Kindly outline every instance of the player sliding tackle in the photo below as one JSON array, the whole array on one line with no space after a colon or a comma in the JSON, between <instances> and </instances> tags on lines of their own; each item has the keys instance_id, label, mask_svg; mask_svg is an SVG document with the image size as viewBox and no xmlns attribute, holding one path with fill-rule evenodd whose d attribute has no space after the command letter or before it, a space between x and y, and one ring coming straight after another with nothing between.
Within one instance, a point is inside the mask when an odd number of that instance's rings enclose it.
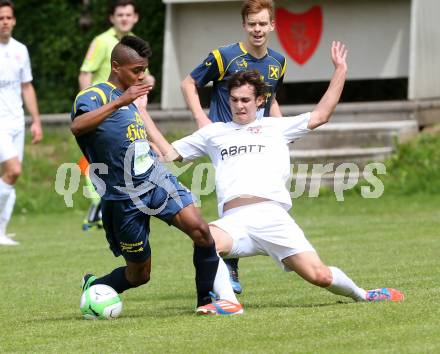
<instances>
[{"instance_id":1,"label":"player sliding tackle","mask_svg":"<svg viewBox=\"0 0 440 354\"><path fill-rule=\"evenodd\" d=\"M267 255L272 257L283 270L295 272L308 282L326 289L335 294L349 297L357 301L402 301L404 297L399 291L389 288L383 288L367 291L357 286L343 271L336 267L324 265L314 248L305 237L302 231L288 213L291 206L291 200L286 185L290 170L288 143L297 140L312 130L328 122L340 98L346 78L347 66L346 60L347 50L344 44L333 42L331 48L331 56L335 69L328 89L313 111L298 116L279 119L267 117L256 119L256 109L264 103L267 87L256 71L239 72L231 76L228 85L233 121L228 123L213 123L180 140L176 141L171 145L165 140L149 117L146 122L147 133L158 146L167 160L191 160L207 154L211 159L216 170L216 189L220 219L210 223L210 229L215 241L218 253L227 257L244 257L258 255Z\"/></svg>"}]
</instances>

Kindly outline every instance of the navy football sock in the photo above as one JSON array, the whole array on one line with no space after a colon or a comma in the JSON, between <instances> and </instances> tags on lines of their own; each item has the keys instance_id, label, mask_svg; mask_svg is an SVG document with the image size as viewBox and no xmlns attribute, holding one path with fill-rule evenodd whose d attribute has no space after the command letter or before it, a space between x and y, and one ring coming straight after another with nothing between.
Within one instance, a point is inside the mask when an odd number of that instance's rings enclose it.
<instances>
[{"instance_id":1,"label":"navy football sock","mask_svg":"<svg viewBox=\"0 0 440 354\"><path fill-rule=\"evenodd\" d=\"M237 270L238 268L238 266L239 258L231 258L227 259L224 259L224 262L234 270Z\"/></svg>"},{"instance_id":2,"label":"navy football sock","mask_svg":"<svg viewBox=\"0 0 440 354\"><path fill-rule=\"evenodd\" d=\"M126 278L125 273L125 266L121 267L115 269L110 273L100 278L97 278L93 283L93 285L102 284L107 285L113 288L117 293L121 293L129 289L135 287L130 284Z\"/></svg>"},{"instance_id":3,"label":"navy football sock","mask_svg":"<svg viewBox=\"0 0 440 354\"><path fill-rule=\"evenodd\" d=\"M196 270L196 277L195 277L197 293L197 307L205 305L211 302L209 292L213 291L214 282L218 267L219 259L215 247L214 242L211 246L205 247L194 246L193 262Z\"/></svg>"}]
</instances>

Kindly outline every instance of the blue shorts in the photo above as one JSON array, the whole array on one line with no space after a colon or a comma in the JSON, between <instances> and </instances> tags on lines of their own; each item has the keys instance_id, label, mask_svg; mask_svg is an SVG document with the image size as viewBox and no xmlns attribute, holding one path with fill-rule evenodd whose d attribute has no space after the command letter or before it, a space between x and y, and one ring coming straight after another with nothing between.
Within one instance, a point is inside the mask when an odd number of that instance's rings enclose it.
<instances>
[{"instance_id":1,"label":"blue shorts","mask_svg":"<svg viewBox=\"0 0 440 354\"><path fill-rule=\"evenodd\" d=\"M148 259L151 255L151 249L149 244L150 222L150 217L154 216L170 224L174 216L185 207L193 203L191 193L178 182L175 176L167 173L166 177L168 184L165 188L157 186L139 197L135 200L131 199L123 200L102 200L102 215L103 225L106 232L106 237L112 251L116 257L121 255L127 260L133 262L142 262Z\"/></svg>"}]
</instances>

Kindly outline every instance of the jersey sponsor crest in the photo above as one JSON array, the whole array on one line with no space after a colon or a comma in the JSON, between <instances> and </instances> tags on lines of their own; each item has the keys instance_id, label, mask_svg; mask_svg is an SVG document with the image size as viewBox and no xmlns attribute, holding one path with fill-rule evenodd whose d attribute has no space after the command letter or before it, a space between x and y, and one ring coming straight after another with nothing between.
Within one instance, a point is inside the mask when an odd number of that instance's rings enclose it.
<instances>
[{"instance_id":1,"label":"jersey sponsor crest","mask_svg":"<svg viewBox=\"0 0 440 354\"><path fill-rule=\"evenodd\" d=\"M269 79L278 80L280 77L280 67L275 65L269 65L268 68L268 77Z\"/></svg>"}]
</instances>

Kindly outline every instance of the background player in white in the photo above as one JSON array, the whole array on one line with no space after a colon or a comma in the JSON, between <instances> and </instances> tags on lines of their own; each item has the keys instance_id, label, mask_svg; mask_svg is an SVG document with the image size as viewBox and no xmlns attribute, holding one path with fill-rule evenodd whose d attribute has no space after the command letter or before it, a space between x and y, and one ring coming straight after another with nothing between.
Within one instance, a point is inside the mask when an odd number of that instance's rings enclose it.
<instances>
[{"instance_id":1,"label":"background player in white","mask_svg":"<svg viewBox=\"0 0 440 354\"><path fill-rule=\"evenodd\" d=\"M32 118L31 131L33 144L38 143L43 137L35 91L32 82L32 76L29 56L26 46L12 38L12 32L16 22L13 3L8 0L0 0L0 168L1 172L0 183L0 245L15 245L19 243L11 239L6 235L6 228L12 213L16 198L14 186L21 173L24 144L25 123L23 107L23 101Z\"/></svg>"},{"instance_id":2,"label":"background player in white","mask_svg":"<svg viewBox=\"0 0 440 354\"><path fill-rule=\"evenodd\" d=\"M211 223L210 230L215 240L218 253L228 257L241 257L257 255L269 255L286 271L294 271L310 283L322 287L335 294L349 297L357 301L402 301L404 296L399 291L389 288L384 288L367 291L359 287L339 268L326 266L287 211L291 206L291 200L286 185L290 170L288 143L298 139L317 127L328 122L340 98L345 81L347 69L346 59L347 51L344 45L339 42L333 42L331 49L332 59L335 69L328 89L313 111L298 116L279 119L269 117L256 120L256 112L258 107L263 104L266 85L261 81L258 71L242 72L232 75L229 83L230 103L234 122L211 124L180 140L176 141L170 147L150 121L147 130L149 136L154 140L168 160L194 159L207 154L211 159L216 170L216 189L220 219Z\"/></svg>"}]
</instances>

